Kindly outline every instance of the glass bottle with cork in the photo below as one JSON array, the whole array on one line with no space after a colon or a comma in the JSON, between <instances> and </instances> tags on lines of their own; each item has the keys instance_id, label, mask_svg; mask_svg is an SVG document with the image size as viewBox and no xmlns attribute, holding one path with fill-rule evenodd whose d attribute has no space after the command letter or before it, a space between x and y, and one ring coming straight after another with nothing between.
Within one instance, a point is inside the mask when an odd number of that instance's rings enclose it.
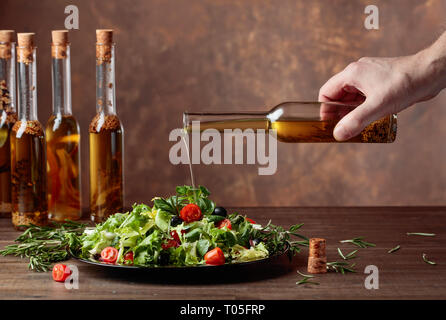
<instances>
[{"instance_id":1,"label":"glass bottle with cork","mask_svg":"<svg viewBox=\"0 0 446 320\"><path fill-rule=\"evenodd\" d=\"M20 225L45 225L48 219L46 189L46 151L44 130L37 116L37 92L36 69L36 48L34 44L34 33L20 33L16 35L18 39L17 54L18 98L18 120L12 128L11 143L12 222L15 228L20 229Z\"/></svg>"},{"instance_id":2,"label":"glass bottle with cork","mask_svg":"<svg viewBox=\"0 0 446 320\"><path fill-rule=\"evenodd\" d=\"M10 217L11 213L11 170L10 147L10 136L12 128L17 120L16 107L16 75L15 70L16 64L14 34L14 30L0 30L0 217Z\"/></svg>"},{"instance_id":3,"label":"glass bottle with cork","mask_svg":"<svg viewBox=\"0 0 446 320\"><path fill-rule=\"evenodd\" d=\"M187 112L183 113L183 125L187 132L199 130L214 129L222 132L226 129L249 129L270 131L274 130L277 135L277 140L284 142L300 143L313 142L323 142L330 143L337 142L333 136L333 130L341 118L357 106L332 102L284 102L265 112L236 112L232 113L224 112L203 113ZM360 134L345 142L370 143L390 143L395 141L397 129L397 116L394 114L370 123Z\"/></svg>"},{"instance_id":4,"label":"glass bottle with cork","mask_svg":"<svg viewBox=\"0 0 446 320\"><path fill-rule=\"evenodd\" d=\"M54 30L52 34L52 43L51 47L52 63L53 112L48 121L45 130L47 153L48 214L51 220L62 221L66 219L77 220L81 218L81 179L80 156L80 132L78 122L72 114L71 93L70 48L67 30Z\"/></svg>"},{"instance_id":5,"label":"glass bottle with cork","mask_svg":"<svg viewBox=\"0 0 446 320\"><path fill-rule=\"evenodd\" d=\"M115 213L123 210L124 196L124 166L124 131L121 122L116 113L115 94L115 46L113 42L113 30L103 29L96 31L97 40L96 45L96 115L91 122L89 128L90 156L90 202L91 220L97 223L103 221L109 216Z\"/></svg>"}]
</instances>

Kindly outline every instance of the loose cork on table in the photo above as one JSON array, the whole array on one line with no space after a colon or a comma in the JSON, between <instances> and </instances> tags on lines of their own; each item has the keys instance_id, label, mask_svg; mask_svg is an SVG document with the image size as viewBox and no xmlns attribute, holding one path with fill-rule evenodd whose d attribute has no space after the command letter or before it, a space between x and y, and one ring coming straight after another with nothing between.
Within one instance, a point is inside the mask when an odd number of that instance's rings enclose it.
<instances>
[{"instance_id":1,"label":"loose cork on table","mask_svg":"<svg viewBox=\"0 0 446 320\"><path fill-rule=\"evenodd\" d=\"M326 251L326 243L325 239L319 238L311 238L309 241L309 250L308 265L307 272L314 274L326 273L327 269L326 264L327 264Z\"/></svg>"}]
</instances>

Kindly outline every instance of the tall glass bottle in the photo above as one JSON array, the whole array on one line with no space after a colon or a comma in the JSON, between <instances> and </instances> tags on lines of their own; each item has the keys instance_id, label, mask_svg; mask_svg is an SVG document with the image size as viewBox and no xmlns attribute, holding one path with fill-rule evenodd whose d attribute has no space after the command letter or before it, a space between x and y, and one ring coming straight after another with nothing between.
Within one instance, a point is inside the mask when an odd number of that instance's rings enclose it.
<instances>
[{"instance_id":1,"label":"tall glass bottle","mask_svg":"<svg viewBox=\"0 0 446 320\"><path fill-rule=\"evenodd\" d=\"M10 136L13 125L17 121L16 106L16 81L15 66L16 62L15 55L15 44L13 41L14 31L10 30L0 30L0 216L7 217L11 215L11 170L10 147Z\"/></svg>"},{"instance_id":2,"label":"tall glass bottle","mask_svg":"<svg viewBox=\"0 0 446 320\"><path fill-rule=\"evenodd\" d=\"M90 153L90 208L92 221L96 222L100 222L104 220L109 216L115 213L122 211L124 199L123 166L124 158L123 147L124 131L121 123L116 113L115 98L115 53L112 30L96 30L97 39L96 46L96 115L90 123L89 131Z\"/></svg>"},{"instance_id":3,"label":"tall glass bottle","mask_svg":"<svg viewBox=\"0 0 446 320\"><path fill-rule=\"evenodd\" d=\"M205 113L196 113L184 112L183 117L184 127L188 132L198 130L215 129L222 132L226 129L252 129L275 130L279 141L296 143L315 142L337 142L333 136L333 131L338 121L346 114L357 106L330 102L284 102L265 112L241 112L229 113L225 112ZM394 114L370 123L360 134L345 142L372 143L390 143L395 141L397 130L397 116ZM193 126L194 122L198 126Z\"/></svg>"},{"instance_id":4,"label":"tall glass bottle","mask_svg":"<svg viewBox=\"0 0 446 320\"><path fill-rule=\"evenodd\" d=\"M48 211L50 220L63 221L66 219L75 220L81 219L81 190L80 157L80 132L78 122L72 114L71 95L70 50L70 45L68 39L68 31L64 30L57 30L52 32L52 67L53 111L46 125L45 132L47 151L47 157Z\"/></svg>"},{"instance_id":5,"label":"tall glass bottle","mask_svg":"<svg viewBox=\"0 0 446 320\"><path fill-rule=\"evenodd\" d=\"M48 217L46 191L46 151L44 131L37 117L36 49L34 45L34 33L18 33L17 62L19 108L18 120L13 127L11 137L12 215L13 226L17 228L22 225L34 224L39 225L46 225Z\"/></svg>"}]
</instances>

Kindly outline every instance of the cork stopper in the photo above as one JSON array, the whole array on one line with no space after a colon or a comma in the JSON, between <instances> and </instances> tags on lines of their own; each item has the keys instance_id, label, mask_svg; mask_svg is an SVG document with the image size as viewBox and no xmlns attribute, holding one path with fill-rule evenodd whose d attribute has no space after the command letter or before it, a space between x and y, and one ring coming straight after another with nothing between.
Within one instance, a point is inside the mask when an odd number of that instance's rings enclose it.
<instances>
[{"instance_id":1,"label":"cork stopper","mask_svg":"<svg viewBox=\"0 0 446 320\"><path fill-rule=\"evenodd\" d=\"M113 40L113 30L111 29L97 29L96 32L96 39L97 44L112 44Z\"/></svg>"},{"instance_id":2,"label":"cork stopper","mask_svg":"<svg viewBox=\"0 0 446 320\"><path fill-rule=\"evenodd\" d=\"M327 264L326 251L326 243L325 239L319 238L311 238L309 241L309 254L307 272L314 274L326 273L327 269L326 264Z\"/></svg>"},{"instance_id":3,"label":"cork stopper","mask_svg":"<svg viewBox=\"0 0 446 320\"><path fill-rule=\"evenodd\" d=\"M14 30L0 30L0 43L10 43L15 41L13 41L14 33L15 33Z\"/></svg>"},{"instance_id":4,"label":"cork stopper","mask_svg":"<svg viewBox=\"0 0 446 320\"><path fill-rule=\"evenodd\" d=\"M96 32L96 61L98 66L102 64L111 62L112 55L113 39L113 29L97 29Z\"/></svg>"},{"instance_id":5,"label":"cork stopper","mask_svg":"<svg viewBox=\"0 0 446 320\"><path fill-rule=\"evenodd\" d=\"M34 47L34 41L35 33L19 33L17 34L18 42L18 46L21 47Z\"/></svg>"},{"instance_id":6,"label":"cork stopper","mask_svg":"<svg viewBox=\"0 0 446 320\"><path fill-rule=\"evenodd\" d=\"M68 35L68 31L66 30L53 30L52 33L52 44L51 49L52 57L58 59L63 59L67 58L68 54L68 50L67 46L69 45Z\"/></svg>"},{"instance_id":7,"label":"cork stopper","mask_svg":"<svg viewBox=\"0 0 446 320\"><path fill-rule=\"evenodd\" d=\"M52 44L57 45L65 45L69 44L68 37L68 30L53 30L52 33Z\"/></svg>"},{"instance_id":8,"label":"cork stopper","mask_svg":"<svg viewBox=\"0 0 446 320\"><path fill-rule=\"evenodd\" d=\"M11 43L14 42L14 31L12 30L0 30L0 59L7 59L11 58Z\"/></svg>"},{"instance_id":9,"label":"cork stopper","mask_svg":"<svg viewBox=\"0 0 446 320\"><path fill-rule=\"evenodd\" d=\"M34 39L35 34L36 33L18 33L17 36L18 41L17 54L17 60L19 63L23 63L28 64L32 62L33 62Z\"/></svg>"}]
</instances>

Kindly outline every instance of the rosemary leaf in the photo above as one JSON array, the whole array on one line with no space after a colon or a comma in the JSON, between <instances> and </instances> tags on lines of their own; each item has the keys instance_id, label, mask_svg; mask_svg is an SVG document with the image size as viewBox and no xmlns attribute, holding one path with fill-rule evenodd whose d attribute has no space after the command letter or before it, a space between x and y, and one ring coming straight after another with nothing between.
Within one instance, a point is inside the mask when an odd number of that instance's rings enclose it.
<instances>
[{"instance_id":1,"label":"rosemary leaf","mask_svg":"<svg viewBox=\"0 0 446 320\"><path fill-rule=\"evenodd\" d=\"M296 272L304 278L296 282L297 285L306 284L310 284L319 285L319 283L317 282L311 281L312 277L313 278L315 277L311 275L307 275L302 273L298 271Z\"/></svg>"},{"instance_id":2,"label":"rosemary leaf","mask_svg":"<svg viewBox=\"0 0 446 320\"><path fill-rule=\"evenodd\" d=\"M397 245L397 246L389 250L388 253L390 254L400 249L400 245Z\"/></svg>"},{"instance_id":3,"label":"rosemary leaf","mask_svg":"<svg viewBox=\"0 0 446 320\"><path fill-rule=\"evenodd\" d=\"M365 238L363 237L356 237L356 238L345 240L340 241L340 243L351 243L359 247L364 248L371 247L375 247L376 245L372 243L367 242L363 240Z\"/></svg>"},{"instance_id":4,"label":"rosemary leaf","mask_svg":"<svg viewBox=\"0 0 446 320\"><path fill-rule=\"evenodd\" d=\"M405 233L409 236L414 235L421 236L432 237L436 235L437 234L431 233L427 233L411 232L410 232Z\"/></svg>"},{"instance_id":5,"label":"rosemary leaf","mask_svg":"<svg viewBox=\"0 0 446 320\"><path fill-rule=\"evenodd\" d=\"M357 257L355 255L358 250L355 250L351 252L346 255L343 254L340 248L337 248L338 252L342 259L347 260L352 259Z\"/></svg>"},{"instance_id":6,"label":"rosemary leaf","mask_svg":"<svg viewBox=\"0 0 446 320\"><path fill-rule=\"evenodd\" d=\"M436 263L432 261L429 261L426 254L424 252L422 255L423 261L427 263L428 264L432 265L436 265Z\"/></svg>"},{"instance_id":7,"label":"rosemary leaf","mask_svg":"<svg viewBox=\"0 0 446 320\"><path fill-rule=\"evenodd\" d=\"M327 270L330 271L335 271L335 272L344 274L347 272L355 273L356 271L353 269L356 264L349 265L347 262L341 261L335 261L333 262L327 262Z\"/></svg>"}]
</instances>

